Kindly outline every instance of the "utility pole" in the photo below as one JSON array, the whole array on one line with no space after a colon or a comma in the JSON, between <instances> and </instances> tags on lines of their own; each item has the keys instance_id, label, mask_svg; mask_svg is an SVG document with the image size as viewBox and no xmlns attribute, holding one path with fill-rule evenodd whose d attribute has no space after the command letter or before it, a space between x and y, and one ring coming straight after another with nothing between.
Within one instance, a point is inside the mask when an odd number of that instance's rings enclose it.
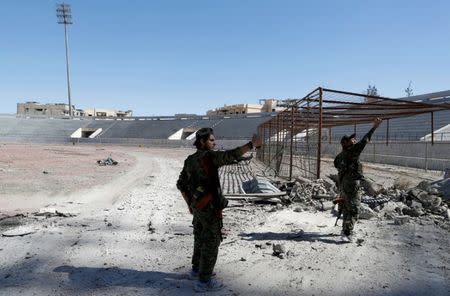
<instances>
[{"instance_id":1,"label":"utility pole","mask_svg":"<svg viewBox=\"0 0 450 296\"><path fill-rule=\"evenodd\" d=\"M56 11L58 19L58 24L63 24L64 26L65 40L65 49L66 63L67 85L68 95L69 111L69 115L71 119L73 115L73 113L71 99L70 77L69 64L68 42L68 38L67 25L69 25L73 24L72 21L71 8L69 4L62 3L57 5Z\"/></svg>"}]
</instances>

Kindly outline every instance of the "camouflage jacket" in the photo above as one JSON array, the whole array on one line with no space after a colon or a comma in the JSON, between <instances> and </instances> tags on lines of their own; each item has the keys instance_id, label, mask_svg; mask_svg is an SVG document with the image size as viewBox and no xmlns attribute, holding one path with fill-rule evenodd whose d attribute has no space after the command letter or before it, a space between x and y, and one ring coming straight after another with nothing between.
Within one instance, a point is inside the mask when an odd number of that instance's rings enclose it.
<instances>
[{"instance_id":1,"label":"camouflage jacket","mask_svg":"<svg viewBox=\"0 0 450 296\"><path fill-rule=\"evenodd\" d=\"M213 203L220 203L220 201L224 199L221 190L218 170L221 166L234 163L242 156L240 147L231 150L225 151L218 151L198 150L193 154L187 157L177 183L177 188L188 196L190 205L195 207L195 202L207 194L213 194Z\"/></svg>"},{"instance_id":2,"label":"camouflage jacket","mask_svg":"<svg viewBox=\"0 0 450 296\"><path fill-rule=\"evenodd\" d=\"M339 179L340 182L345 179L350 180L360 180L364 178L363 174L362 165L360 161L359 162L359 157L368 142L369 142L372 135L375 130L373 127L360 141L349 148L345 149L335 157L334 162L334 166L338 169Z\"/></svg>"}]
</instances>

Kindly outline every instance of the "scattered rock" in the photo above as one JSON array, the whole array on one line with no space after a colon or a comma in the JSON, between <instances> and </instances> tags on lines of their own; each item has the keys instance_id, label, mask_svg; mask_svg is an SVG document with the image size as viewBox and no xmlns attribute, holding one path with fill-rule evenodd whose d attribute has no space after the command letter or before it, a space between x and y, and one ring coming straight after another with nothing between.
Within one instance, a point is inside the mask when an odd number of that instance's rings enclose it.
<instances>
[{"instance_id":1,"label":"scattered rock","mask_svg":"<svg viewBox=\"0 0 450 296\"><path fill-rule=\"evenodd\" d=\"M283 244L274 244L273 247L273 255L276 256L280 256L280 254L284 254L286 252L285 247Z\"/></svg>"},{"instance_id":2,"label":"scattered rock","mask_svg":"<svg viewBox=\"0 0 450 296\"><path fill-rule=\"evenodd\" d=\"M288 250L286 254L287 257L294 257L295 255L295 253L293 251L289 250Z\"/></svg>"},{"instance_id":3,"label":"scattered rock","mask_svg":"<svg viewBox=\"0 0 450 296\"><path fill-rule=\"evenodd\" d=\"M356 241L356 242L358 246L362 246L362 244L364 241L364 239L358 238Z\"/></svg>"},{"instance_id":4,"label":"scattered rock","mask_svg":"<svg viewBox=\"0 0 450 296\"><path fill-rule=\"evenodd\" d=\"M154 232L155 234L156 228L152 226L152 222L150 220L147 225L147 228L149 232L153 234Z\"/></svg>"},{"instance_id":5,"label":"scattered rock","mask_svg":"<svg viewBox=\"0 0 450 296\"><path fill-rule=\"evenodd\" d=\"M394 224L398 225L402 225L409 222L410 220L409 216L395 216L394 219Z\"/></svg>"}]
</instances>

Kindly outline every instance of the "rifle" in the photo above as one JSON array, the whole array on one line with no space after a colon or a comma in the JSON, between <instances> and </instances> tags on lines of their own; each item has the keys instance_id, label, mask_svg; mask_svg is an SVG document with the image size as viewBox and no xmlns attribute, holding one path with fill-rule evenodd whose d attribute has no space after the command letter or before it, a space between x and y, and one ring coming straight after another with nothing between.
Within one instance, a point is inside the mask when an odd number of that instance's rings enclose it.
<instances>
[{"instance_id":1,"label":"rifle","mask_svg":"<svg viewBox=\"0 0 450 296\"><path fill-rule=\"evenodd\" d=\"M338 204L338 213L336 221L334 226L336 226L338 225L338 221L340 218L342 214L343 208L344 198L338 196L333 202L334 205Z\"/></svg>"}]
</instances>

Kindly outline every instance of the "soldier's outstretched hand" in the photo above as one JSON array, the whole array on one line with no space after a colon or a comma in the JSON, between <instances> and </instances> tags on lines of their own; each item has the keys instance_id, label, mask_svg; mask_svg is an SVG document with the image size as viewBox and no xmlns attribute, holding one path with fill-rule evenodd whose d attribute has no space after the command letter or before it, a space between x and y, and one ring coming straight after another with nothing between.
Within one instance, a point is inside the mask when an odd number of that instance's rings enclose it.
<instances>
[{"instance_id":1,"label":"soldier's outstretched hand","mask_svg":"<svg viewBox=\"0 0 450 296\"><path fill-rule=\"evenodd\" d=\"M382 119L380 118L375 118L373 121L373 126L374 128L378 128L382 121Z\"/></svg>"}]
</instances>

